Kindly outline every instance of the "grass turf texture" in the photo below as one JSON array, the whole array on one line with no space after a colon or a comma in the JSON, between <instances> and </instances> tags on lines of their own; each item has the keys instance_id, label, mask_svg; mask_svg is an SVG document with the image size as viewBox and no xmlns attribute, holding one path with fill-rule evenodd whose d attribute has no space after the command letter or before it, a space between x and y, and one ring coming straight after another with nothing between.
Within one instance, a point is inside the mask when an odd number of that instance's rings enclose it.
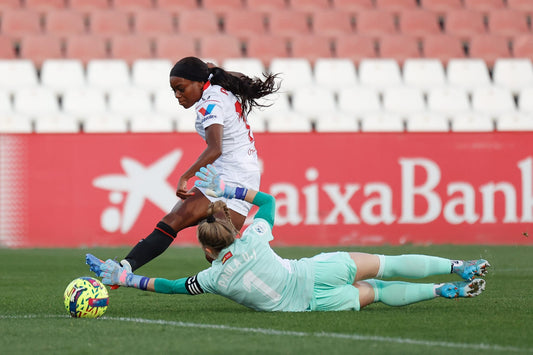
<instances>
[{"instance_id":1,"label":"grass turf texture","mask_svg":"<svg viewBox=\"0 0 533 355\"><path fill-rule=\"evenodd\" d=\"M328 250L354 250L372 253L393 254L416 253L463 259L486 258L493 264L487 277L487 289L481 296L471 299L438 299L396 308L374 303L359 312L262 313L250 310L220 296L210 295L193 296L156 294L125 288L110 291L110 304L102 319L74 319L69 317L63 305L63 290L73 278L91 274L84 262L85 253L90 252L101 258L123 257L130 248L54 249L0 250L0 331L0 348L3 354L47 353L60 354L152 353L291 354L345 354L356 353L389 354L393 353L416 354L462 352L475 353L533 353L532 333L533 315L530 295L533 267L532 248L523 246L404 246L400 247L349 248ZM195 274L208 266L199 248L171 248L161 256L139 270L139 274L173 279ZM326 249L308 248L277 248L278 254L289 259L314 255ZM459 280L456 274L424 279L430 282Z\"/></svg>"}]
</instances>

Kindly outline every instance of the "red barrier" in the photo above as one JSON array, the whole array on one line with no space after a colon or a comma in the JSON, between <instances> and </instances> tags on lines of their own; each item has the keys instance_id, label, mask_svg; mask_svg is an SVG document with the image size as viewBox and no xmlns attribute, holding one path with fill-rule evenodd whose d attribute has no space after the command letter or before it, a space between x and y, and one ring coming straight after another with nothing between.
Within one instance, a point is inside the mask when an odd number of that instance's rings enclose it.
<instances>
[{"instance_id":1,"label":"red barrier","mask_svg":"<svg viewBox=\"0 0 533 355\"><path fill-rule=\"evenodd\" d=\"M499 133L423 133L256 134L257 146L264 170L261 188L277 197L275 245L366 245L418 243L497 244L532 244L529 234L533 234L533 132ZM206 146L196 134L170 133L166 134L56 134L0 135L0 245L12 247L58 247L132 245L147 234L176 201L174 189L180 175ZM176 244L196 244L195 231L192 227L178 236Z\"/></svg>"}]
</instances>

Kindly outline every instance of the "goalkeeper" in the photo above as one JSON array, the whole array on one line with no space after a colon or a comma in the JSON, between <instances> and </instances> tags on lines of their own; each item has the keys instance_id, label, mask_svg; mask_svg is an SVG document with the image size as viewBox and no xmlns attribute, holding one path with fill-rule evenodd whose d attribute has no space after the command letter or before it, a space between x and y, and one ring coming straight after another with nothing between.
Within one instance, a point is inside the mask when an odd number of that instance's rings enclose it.
<instances>
[{"instance_id":1,"label":"goalkeeper","mask_svg":"<svg viewBox=\"0 0 533 355\"><path fill-rule=\"evenodd\" d=\"M486 260L463 261L423 255L406 255L390 256L353 252L322 253L313 257L296 260L283 259L274 252L268 243L273 240L272 229L274 225L275 201L274 196L258 191L248 190L242 187L226 186L212 166L208 165L195 174L199 177L196 186L207 188L208 194L217 197L233 198L247 201L259 207L252 224L245 230L240 238L229 217L228 209L223 201L216 201L209 206L206 219L199 223L197 233L199 241L207 259L213 265L194 276L171 280L135 275L111 259L104 262L88 253L86 262L97 275L103 278L103 284L126 286L159 293L196 295L204 293L218 294L250 308L260 311L325 311L358 310L374 302L380 302L392 306L401 306L438 297L452 298L477 296L485 289L485 280L476 277L485 275L489 264ZM456 273L464 280L438 284L395 281L382 281L381 278L401 277L410 278L422 278L433 275L443 275ZM225 218L214 217L219 212L225 212Z\"/></svg>"}]
</instances>

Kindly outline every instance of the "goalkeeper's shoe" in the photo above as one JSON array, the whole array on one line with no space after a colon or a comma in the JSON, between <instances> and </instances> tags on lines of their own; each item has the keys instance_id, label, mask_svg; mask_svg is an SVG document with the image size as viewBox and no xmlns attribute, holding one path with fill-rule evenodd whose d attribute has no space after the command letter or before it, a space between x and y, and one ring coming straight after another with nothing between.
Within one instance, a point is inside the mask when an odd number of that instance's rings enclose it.
<instances>
[{"instance_id":1,"label":"goalkeeper's shoe","mask_svg":"<svg viewBox=\"0 0 533 355\"><path fill-rule=\"evenodd\" d=\"M105 262L91 254L86 254L86 264L90 266L90 270L94 272L95 273L97 277L101 277L101 273L102 273L100 266Z\"/></svg>"},{"instance_id":2,"label":"goalkeeper's shoe","mask_svg":"<svg viewBox=\"0 0 533 355\"><path fill-rule=\"evenodd\" d=\"M486 281L482 279L475 279L471 281L464 281L449 283L445 283L438 287L436 290L437 295L448 298L467 297L474 297L480 294L485 288Z\"/></svg>"},{"instance_id":3,"label":"goalkeeper's shoe","mask_svg":"<svg viewBox=\"0 0 533 355\"><path fill-rule=\"evenodd\" d=\"M487 269L490 265L487 260L479 259L480 260L460 261L454 261L453 266L452 273L455 273L465 280L469 281L473 279L477 276L485 276L487 273Z\"/></svg>"}]
</instances>

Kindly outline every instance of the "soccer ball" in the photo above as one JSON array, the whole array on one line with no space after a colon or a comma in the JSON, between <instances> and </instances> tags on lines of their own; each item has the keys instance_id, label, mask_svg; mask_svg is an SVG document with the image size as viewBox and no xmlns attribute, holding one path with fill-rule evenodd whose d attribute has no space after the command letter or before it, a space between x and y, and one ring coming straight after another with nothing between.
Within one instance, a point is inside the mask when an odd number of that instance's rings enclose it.
<instances>
[{"instance_id":1,"label":"soccer ball","mask_svg":"<svg viewBox=\"0 0 533 355\"><path fill-rule=\"evenodd\" d=\"M106 287L98 280L91 277L81 277L72 281L65 290L64 295L64 303L66 310L70 313L71 317L78 318L96 318L102 316L105 312L107 308L109 299Z\"/></svg>"}]
</instances>

